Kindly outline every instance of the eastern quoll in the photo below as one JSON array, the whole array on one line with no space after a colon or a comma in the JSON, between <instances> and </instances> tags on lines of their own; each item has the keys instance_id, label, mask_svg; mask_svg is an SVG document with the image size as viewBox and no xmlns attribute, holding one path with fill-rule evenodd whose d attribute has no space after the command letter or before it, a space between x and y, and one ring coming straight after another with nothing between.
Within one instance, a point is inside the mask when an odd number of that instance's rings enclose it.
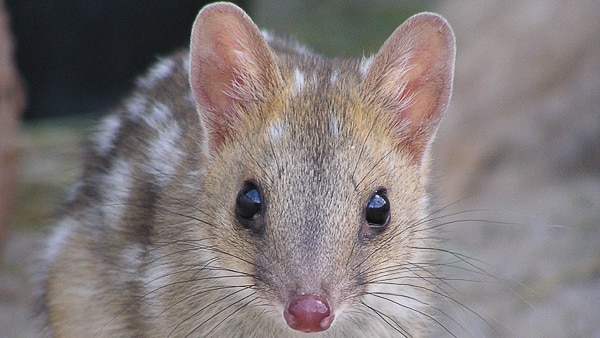
<instances>
[{"instance_id":1,"label":"eastern quoll","mask_svg":"<svg viewBox=\"0 0 600 338\"><path fill-rule=\"evenodd\" d=\"M387 337L427 335L439 325L433 314L436 233L430 212L427 191L431 144L451 95L455 53L454 34L445 20L436 14L424 13L411 17L394 31L375 56L358 59L326 59L295 43L261 32L243 11L230 3L215 3L202 9L193 26L190 49L161 60L138 84L133 94L112 114L103 120L87 151L83 173L68 200L41 256L39 305L45 335L60 337L164 337L203 336L226 337L294 337L311 333L325 337Z\"/></svg>"}]
</instances>

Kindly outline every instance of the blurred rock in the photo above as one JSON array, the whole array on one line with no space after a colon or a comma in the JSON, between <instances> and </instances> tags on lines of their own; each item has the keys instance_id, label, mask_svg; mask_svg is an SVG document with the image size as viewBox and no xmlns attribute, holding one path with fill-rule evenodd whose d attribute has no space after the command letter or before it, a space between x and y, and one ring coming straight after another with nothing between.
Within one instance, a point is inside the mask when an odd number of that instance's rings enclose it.
<instances>
[{"instance_id":1,"label":"blurred rock","mask_svg":"<svg viewBox=\"0 0 600 338\"><path fill-rule=\"evenodd\" d=\"M450 4L439 9L455 27L458 46L455 92L451 106L442 126L437 144L439 167L443 168L445 189L451 196L466 196L491 193L496 195L498 191L528 191L563 180L573 179L577 176L598 175L600 171L600 81L600 21L596 18L600 12L600 3L588 1L581 2L557 1L483 1L478 3Z\"/></svg>"},{"instance_id":2,"label":"blurred rock","mask_svg":"<svg viewBox=\"0 0 600 338\"><path fill-rule=\"evenodd\" d=\"M506 285L469 285L464 288L465 303L492 321L477 330L469 323L466 331L496 336L599 336L600 290L600 124L600 2L489 0L474 2L441 2L437 10L449 20L455 30L458 48L454 97L442 125L436 145L436 166L441 206L465 199L447 211L485 209L484 216L474 211L460 215L468 219L484 218L490 222L464 222L450 228L453 244L462 248L456 250L482 259L489 264L488 271L499 278L508 280Z\"/></svg>"},{"instance_id":3,"label":"blurred rock","mask_svg":"<svg viewBox=\"0 0 600 338\"><path fill-rule=\"evenodd\" d=\"M4 7L4 2L0 0L0 252L5 239L8 233L8 227L14 212L17 195L17 172L18 160L17 142L19 126L18 122L25 103L25 96L23 87L15 66L13 57L14 47L9 26L9 18Z\"/></svg>"}]
</instances>

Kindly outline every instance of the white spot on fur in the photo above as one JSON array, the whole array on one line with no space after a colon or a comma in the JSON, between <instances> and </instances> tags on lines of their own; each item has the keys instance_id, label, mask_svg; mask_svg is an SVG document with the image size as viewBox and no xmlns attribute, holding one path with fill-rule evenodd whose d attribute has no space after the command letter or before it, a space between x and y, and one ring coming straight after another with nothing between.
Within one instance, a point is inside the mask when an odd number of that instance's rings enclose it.
<instances>
[{"instance_id":1,"label":"white spot on fur","mask_svg":"<svg viewBox=\"0 0 600 338\"><path fill-rule=\"evenodd\" d=\"M369 70L371 66L374 59L373 55L369 57L363 57L360 63L360 65L359 70L362 77L365 77Z\"/></svg>"},{"instance_id":2,"label":"white spot on fur","mask_svg":"<svg viewBox=\"0 0 600 338\"><path fill-rule=\"evenodd\" d=\"M130 243L124 250L122 253L122 266L125 266L130 276L136 276L139 272L143 264L142 260L144 252L143 248L142 248L141 244L137 243Z\"/></svg>"},{"instance_id":3,"label":"white spot on fur","mask_svg":"<svg viewBox=\"0 0 600 338\"><path fill-rule=\"evenodd\" d=\"M179 126L174 123L161 129L156 139L152 140L147 153L148 157L147 170L155 179L156 183L160 186L164 186L168 184L172 178L176 173L177 167L179 166L184 155L178 146L178 142L181 137L181 130Z\"/></svg>"},{"instance_id":4,"label":"white spot on fur","mask_svg":"<svg viewBox=\"0 0 600 338\"><path fill-rule=\"evenodd\" d=\"M338 79L339 75L339 71L337 70L333 70L330 77L330 84L332 84L332 85L336 83Z\"/></svg>"},{"instance_id":5,"label":"white spot on fur","mask_svg":"<svg viewBox=\"0 0 600 338\"><path fill-rule=\"evenodd\" d=\"M148 100L147 96L140 95L136 95L128 99L126 103L127 111L132 120L137 120L144 117L147 108Z\"/></svg>"},{"instance_id":6,"label":"white spot on fur","mask_svg":"<svg viewBox=\"0 0 600 338\"><path fill-rule=\"evenodd\" d=\"M140 79L139 83L142 87L149 88L154 87L157 83L171 75L175 66L175 61L171 58L165 58L156 63L150 70L149 75Z\"/></svg>"},{"instance_id":7,"label":"white spot on fur","mask_svg":"<svg viewBox=\"0 0 600 338\"><path fill-rule=\"evenodd\" d=\"M293 84L292 91L293 95L298 95L305 88L306 82L304 74L297 68L294 69L293 78Z\"/></svg>"},{"instance_id":8,"label":"white spot on fur","mask_svg":"<svg viewBox=\"0 0 600 338\"><path fill-rule=\"evenodd\" d=\"M170 283L167 283L171 275L171 271L167 267L165 264L149 264L148 267L147 272L143 277L144 281L144 285L148 287L149 291L155 290L165 285L170 285ZM161 261L160 257L151 257L157 255L153 255L148 259L152 260ZM163 254L161 248L156 252L160 255Z\"/></svg>"},{"instance_id":9,"label":"white spot on fur","mask_svg":"<svg viewBox=\"0 0 600 338\"><path fill-rule=\"evenodd\" d=\"M115 115L109 115L99 124L97 133L95 139L96 149L98 153L102 155L106 155L112 148L115 142L120 130L121 126L121 121L119 117Z\"/></svg>"},{"instance_id":10,"label":"white spot on fur","mask_svg":"<svg viewBox=\"0 0 600 338\"><path fill-rule=\"evenodd\" d=\"M333 115L330 120L330 128L331 136L335 138L339 138L340 134L340 127L338 119L336 115Z\"/></svg>"},{"instance_id":11,"label":"white spot on fur","mask_svg":"<svg viewBox=\"0 0 600 338\"><path fill-rule=\"evenodd\" d=\"M152 107L143 120L149 127L155 130L160 132L168 124L172 117L172 113L171 108L163 103L159 102L155 102Z\"/></svg>"},{"instance_id":12,"label":"white spot on fur","mask_svg":"<svg viewBox=\"0 0 600 338\"><path fill-rule=\"evenodd\" d=\"M152 305L145 307L150 313L146 314L153 318L160 318L162 314L162 309L164 309L165 305L163 301L163 297L160 297L160 291L167 285L174 285L171 276L173 272L167 268L164 264L150 264L143 274L142 279L145 290L144 294L147 295L146 299ZM161 257L156 257L152 258L148 258L154 261L160 261Z\"/></svg>"},{"instance_id":13,"label":"white spot on fur","mask_svg":"<svg viewBox=\"0 0 600 338\"><path fill-rule=\"evenodd\" d=\"M84 184L81 180L76 182L75 183L70 189L69 188L67 200L70 201L74 201L76 198L79 191L82 187Z\"/></svg>"},{"instance_id":14,"label":"white spot on fur","mask_svg":"<svg viewBox=\"0 0 600 338\"><path fill-rule=\"evenodd\" d=\"M190 60L189 54L186 54L185 57L183 57L182 63L184 71L187 74L189 74L191 69Z\"/></svg>"},{"instance_id":15,"label":"white spot on fur","mask_svg":"<svg viewBox=\"0 0 600 338\"><path fill-rule=\"evenodd\" d=\"M148 101L144 96L137 96L129 100L127 104L129 115L133 121L137 121L141 120L150 128L158 132L170 124L173 119L171 107L161 102L152 101L150 105Z\"/></svg>"},{"instance_id":16,"label":"white spot on fur","mask_svg":"<svg viewBox=\"0 0 600 338\"><path fill-rule=\"evenodd\" d=\"M267 43L271 42L274 38L270 31L265 30L261 30L261 33L263 37Z\"/></svg>"},{"instance_id":17,"label":"white spot on fur","mask_svg":"<svg viewBox=\"0 0 600 338\"><path fill-rule=\"evenodd\" d=\"M46 242L46 246L42 257L45 261L50 262L54 262L66 243L68 242L75 228L76 224L71 218L65 218L53 229L51 234L48 238Z\"/></svg>"},{"instance_id":18,"label":"white spot on fur","mask_svg":"<svg viewBox=\"0 0 600 338\"><path fill-rule=\"evenodd\" d=\"M285 135L287 131L287 127L285 123L280 120L276 120L271 123L269 130L269 136L271 140L276 141L281 140Z\"/></svg>"},{"instance_id":19,"label":"white spot on fur","mask_svg":"<svg viewBox=\"0 0 600 338\"><path fill-rule=\"evenodd\" d=\"M125 160L117 157L114 162L111 171L105 174L102 180L105 183L100 187L105 203L100 207L106 216L106 223L110 225L117 224L122 218L123 210L125 209L131 186L132 175L133 169L131 164Z\"/></svg>"}]
</instances>

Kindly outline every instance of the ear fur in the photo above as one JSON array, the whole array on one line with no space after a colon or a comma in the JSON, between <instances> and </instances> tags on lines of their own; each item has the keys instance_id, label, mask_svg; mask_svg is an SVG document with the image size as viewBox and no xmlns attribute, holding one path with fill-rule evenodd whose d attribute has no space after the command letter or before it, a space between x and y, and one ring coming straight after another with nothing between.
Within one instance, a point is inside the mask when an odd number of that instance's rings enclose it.
<instances>
[{"instance_id":1,"label":"ear fur","mask_svg":"<svg viewBox=\"0 0 600 338\"><path fill-rule=\"evenodd\" d=\"M392 113L392 125L399 141L398 146L408 150L415 160L421 161L434 137L440 120L449 103L453 79L455 52L455 42L454 35L449 25L441 16L431 13L420 13L408 19L392 33L376 55L365 77L364 90L369 99L383 105L385 109Z\"/></svg>"},{"instance_id":2,"label":"ear fur","mask_svg":"<svg viewBox=\"0 0 600 338\"><path fill-rule=\"evenodd\" d=\"M219 146L230 131L232 125L244 112L244 108L256 101L262 100L281 84L282 80L275 63L274 56L257 27L243 10L233 4L225 3L216 3L207 6L199 13L193 25L190 49L190 83L199 113L207 126L210 150Z\"/></svg>"}]
</instances>

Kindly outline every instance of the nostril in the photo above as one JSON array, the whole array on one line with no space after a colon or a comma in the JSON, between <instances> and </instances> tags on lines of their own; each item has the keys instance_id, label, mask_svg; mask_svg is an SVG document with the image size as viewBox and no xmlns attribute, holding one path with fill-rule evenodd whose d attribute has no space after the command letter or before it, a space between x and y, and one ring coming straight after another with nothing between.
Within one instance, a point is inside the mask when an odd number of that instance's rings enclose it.
<instances>
[{"instance_id":1,"label":"nostril","mask_svg":"<svg viewBox=\"0 0 600 338\"><path fill-rule=\"evenodd\" d=\"M317 295L297 295L292 299L284 313L284 317L290 328L304 332L318 332L326 330L330 327L334 317L327 301L325 298Z\"/></svg>"}]
</instances>

